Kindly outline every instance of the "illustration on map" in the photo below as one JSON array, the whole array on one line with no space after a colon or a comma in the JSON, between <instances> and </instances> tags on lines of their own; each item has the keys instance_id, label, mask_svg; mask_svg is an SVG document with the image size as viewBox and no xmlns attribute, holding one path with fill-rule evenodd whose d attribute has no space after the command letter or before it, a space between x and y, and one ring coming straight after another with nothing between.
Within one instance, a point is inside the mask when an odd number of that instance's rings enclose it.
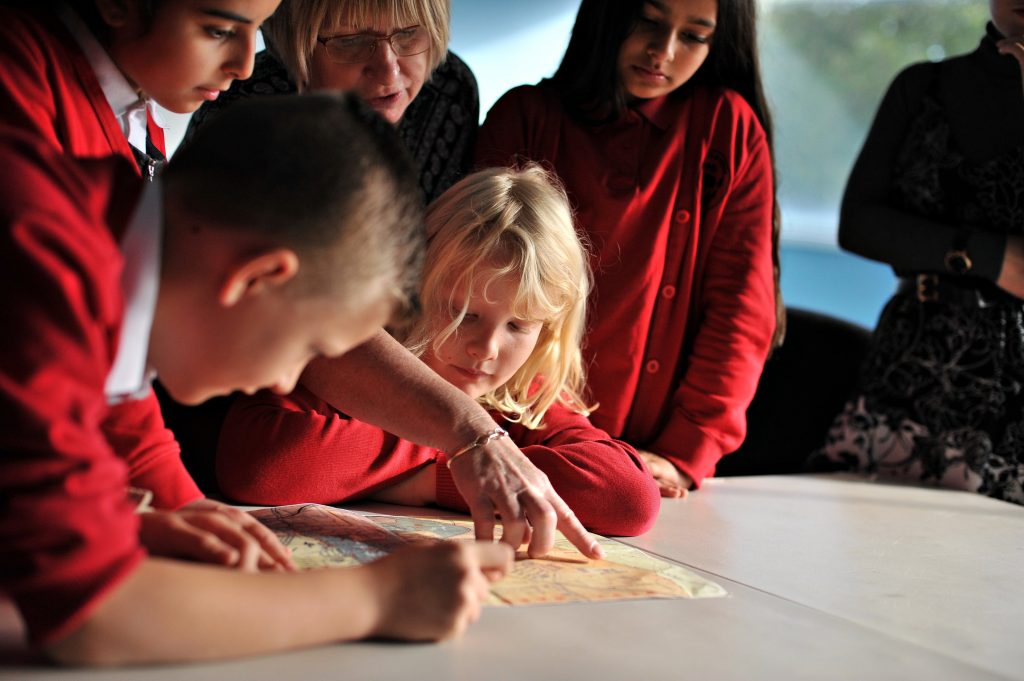
<instances>
[{"instance_id":1,"label":"illustration on map","mask_svg":"<svg viewBox=\"0 0 1024 681\"><path fill-rule=\"evenodd\" d=\"M726 592L721 586L679 565L651 556L640 550L611 539L598 537L606 557L600 561L584 558L559 532L553 550L544 558L530 559L524 551L519 551L513 571L491 588L490 605L524 605L653 598L700 598L724 596ZM303 569L353 566L373 561L408 543L443 541L474 541L472 521L369 514L365 515L316 504L300 504L252 511L253 515L275 532L284 544L292 550L293 559Z\"/></svg>"}]
</instances>

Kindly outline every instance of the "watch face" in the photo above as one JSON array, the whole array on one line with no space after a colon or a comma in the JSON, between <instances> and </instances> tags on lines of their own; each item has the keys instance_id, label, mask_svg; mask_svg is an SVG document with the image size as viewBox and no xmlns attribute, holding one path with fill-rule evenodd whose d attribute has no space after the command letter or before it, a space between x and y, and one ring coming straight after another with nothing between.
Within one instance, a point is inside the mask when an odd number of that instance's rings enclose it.
<instances>
[{"instance_id":1,"label":"watch face","mask_svg":"<svg viewBox=\"0 0 1024 681\"><path fill-rule=\"evenodd\" d=\"M970 271L972 263L966 252L962 250L954 250L947 253L945 257L945 264L948 270L954 274L963 275Z\"/></svg>"}]
</instances>

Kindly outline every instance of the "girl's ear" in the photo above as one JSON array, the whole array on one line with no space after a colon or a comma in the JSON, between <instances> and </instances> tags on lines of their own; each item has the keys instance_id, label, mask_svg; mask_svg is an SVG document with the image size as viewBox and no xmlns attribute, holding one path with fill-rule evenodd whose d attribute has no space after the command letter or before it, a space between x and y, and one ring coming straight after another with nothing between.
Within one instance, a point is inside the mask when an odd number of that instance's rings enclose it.
<instances>
[{"instance_id":1,"label":"girl's ear","mask_svg":"<svg viewBox=\"0 0 1024 681\"><path fill-rule=\"evenodd\" d=\"M218 296L218 302L224 307L232 307L248 296L259 296L278 291L282 286L295 277L299 269L299 258L295 252L286 248L277 248L250 258L233 268L221 287Z\"/></svg>"},{"instance_id":2,"label":"girl's ear","mask_svg":"<svg viewBox=\"0 0 1024 681\"><path fill-rule=\"evenodd\" d=\"M95 0L96 7L104 22L110 27L117 28L125 26L130 20L132 11L137 10L137 0Z\"/></svg>"}]
</instances>

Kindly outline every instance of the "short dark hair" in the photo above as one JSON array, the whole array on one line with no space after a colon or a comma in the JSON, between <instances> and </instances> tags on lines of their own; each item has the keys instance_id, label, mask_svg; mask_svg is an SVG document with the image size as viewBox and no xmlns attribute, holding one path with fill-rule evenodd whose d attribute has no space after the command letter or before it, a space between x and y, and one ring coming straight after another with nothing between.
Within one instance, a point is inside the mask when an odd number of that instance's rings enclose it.
<instances>
[{"instance_id":1,"label":"short dark hair","mask_svg":"<svg viewBox=\"0 0 1024 681\"><path fill-rule=\"evenodd\" d=\"M204 226L253 234L296 250L312 267L336 268L340 252L345 258L345 272L331 272L332 279L350 286L384 277L395 284L397 302L412 303L415 299L425 247L422 199L413 165L395 129L354 94L324 93L291 97L256 98L233 105L203 127L173 156L164 173L167 198Z\"/></svg>"},{"instance_id":2,"label":"short dark hair","mask_svg":"<svg viewBox=\"0 0 1024 681\"><path fill-rule=\"evenodd\" d=\"M635 27L645 0L582 0L563 60L552 78L553 90L558 93L568 113L583 123L599 124L620 118L628 108L627 96L618 73L618 57L622 44ZM729 88L739 93L751 107L765 132L770 152L774 150L773 123L765 96L759 64L755 0L718 0L716 27L708 57L691 79L679 89L682 94L698 85ZM773 264L776 294L776 329L772 345L780 345L785 327L785 318L779 283L779 211L776 203L773 225Z\"/></svg>"}]
</instances>

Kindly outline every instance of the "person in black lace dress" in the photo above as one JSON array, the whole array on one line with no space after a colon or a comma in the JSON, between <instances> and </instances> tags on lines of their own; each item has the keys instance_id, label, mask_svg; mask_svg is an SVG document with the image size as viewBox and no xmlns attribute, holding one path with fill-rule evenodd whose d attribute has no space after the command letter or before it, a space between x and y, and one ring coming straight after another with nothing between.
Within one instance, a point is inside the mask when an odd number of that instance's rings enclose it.
<instances>
[{"instance_id":1,"label":"person in black lace dress","mask_svg":"<svg viewBox=\"0 0 1024 681\"><path fill-rule=\"evenodd\" d=\"M269 49L257 54L252 78L236 82L214 102L207 103L193 115L186 140L194 129L235 101L252 96L285 94L322 89L355 90L398 129L420 171L420 185L428 203L466 174L471 165L479 117L478 87L470 68L447 48L449 29L449 0L410 0L400 5L403 16L391 16L396 3L384 1L340 2L333 0L284 0L276 13L262 27Z\"/></svg>"},{"instance_id":2,"label":"person in black lace dress","mask_svg":"<svg viewBox=\"0 0 1024 681\"><path fill-rule=\"evenodd\" d=\"M991 0L992 21L976 51L940 62L912 65L896 77L883 101L850 178L843 201L839 235L842 248L890 264L901 279L899 289L883 310L861 371L859 391L835 420L824 447L808 462L814 470L848 470L969 490L1024 505L1024 206L1024 91L1022 81L1024 18L1008 0Z\"/></svg>"}]
</instances>

